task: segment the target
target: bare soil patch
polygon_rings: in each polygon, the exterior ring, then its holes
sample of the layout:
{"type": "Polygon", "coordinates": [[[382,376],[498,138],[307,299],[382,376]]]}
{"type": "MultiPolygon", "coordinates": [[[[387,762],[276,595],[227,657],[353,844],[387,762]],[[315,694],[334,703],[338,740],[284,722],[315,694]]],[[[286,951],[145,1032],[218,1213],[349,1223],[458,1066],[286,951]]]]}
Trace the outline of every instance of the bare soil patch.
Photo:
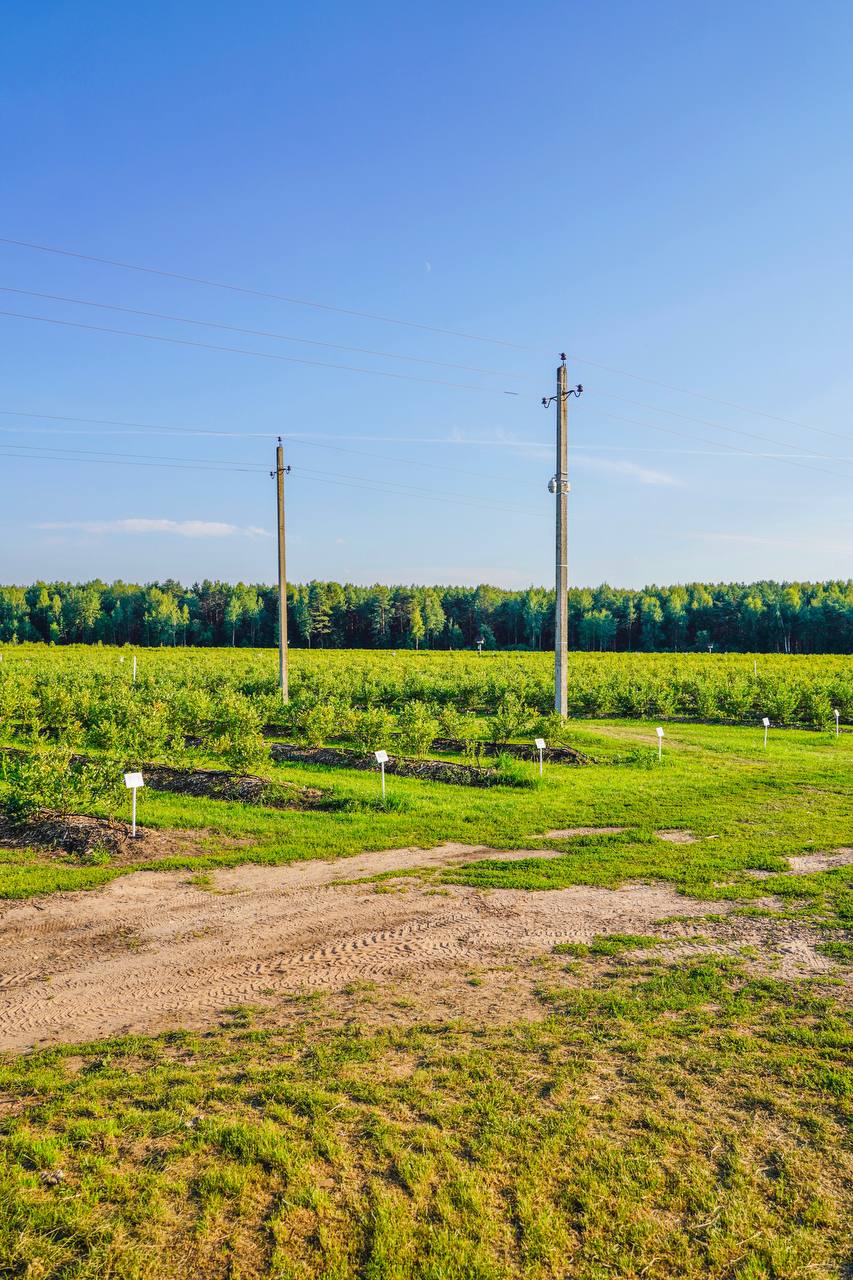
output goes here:
{"type": "Polygon", "coordinates": [[[788,856],[789,870],[778,872],[762,870],[748,870],[744,873],[752,879],[769,879],[779,875],[790,876],[829,871],[853,864],[853,847],[842,847],[833,851],[821,852],[810,854],[788,856]]]}
{"type": "Polygon", "coordinates": [[[790,856],[788,860],[792,873],[799,874],[831,870],[853,864],[853,847],[842,847],[831,852],[819,853],[795,856],[790,856]]]}
{"type": "Polygon", "coordinates": [[[691,831],[673,829],[675,830],[660,830],[655,833],[657,837],[669,843],[683,845],[693,844],[697,842],[697,838],[691,831]]]}
{"type": "MultiPolygon", "coordinates": [[[[700,932],[706,936],[706,941],[690,942],[695,935],[693,922],[682,924],[675,922],[667,925],[666,935],[683,941],[677,948],[658,947],[653,950],[637,952],[637,956],[679,959],[692,955],[708,953],[707,939],[711,940],[715,953],[740,957],[746,954],[749,966],[757,971],[787,978],[808,977],[817,978],[837,972],[835,962],[815,949],[818,944],[827,940],[827,935],[818,933],[798,922],[779,918],[745,917],[735,914],[701,925],[700,932]]],[[[784,903],[769,899],[764,902],[771,909],[783,908],[784,903]]]]}
{"type": "MultiPolygon", "coordinates": [[[[210,892],[182,873],[141,872],[120,877],[101,890],[0,906],[0,1047],[16,1051],[44,1043],[179,1026],[210,1026],[227,1006],[343,991],[355,984],[374,983],[388,995],[402,983],[424,1010],[434,1006],[441,1017],[502,1012],[502,969],[530,965],[560,941],[588,942],[600,933],[650,933],[659,918],[698,914],[708,907],[661,885],[629,885],[616,890],[583,886],[554,891],[482,890],[410,880],[389,893],[370,879],[379,873],[447,866],[484,857],[540,857],[542,851],[520,850],[506,854],[474,846],[447,844],[431,850],[412,848],[357,855],[344,863],[312,861],[281,867],[245,866],[213,873],[210,892]],[[486,985],[471,977],[472,968],[494,975],[486,985]]],[[[827,964],[808,945],[782,959],[781,972],[822,972],[827,964]]],[[[743,919],[728,922],[740,943],[760,943],[768,922],[743,919]]],[[[530,983],[517,994],[522,1005],[529,997],[530,983]]]]}
{"type": "Polygon", "coordinates": [[[548,830],[545,834],[545,838],[554,839],[567,839],[580,836],[589,836],[615,834],[623,832],[626,828],[619,826],[603,826],[599,827],[583,826],[577,826],[568,828],[548,830]]]}

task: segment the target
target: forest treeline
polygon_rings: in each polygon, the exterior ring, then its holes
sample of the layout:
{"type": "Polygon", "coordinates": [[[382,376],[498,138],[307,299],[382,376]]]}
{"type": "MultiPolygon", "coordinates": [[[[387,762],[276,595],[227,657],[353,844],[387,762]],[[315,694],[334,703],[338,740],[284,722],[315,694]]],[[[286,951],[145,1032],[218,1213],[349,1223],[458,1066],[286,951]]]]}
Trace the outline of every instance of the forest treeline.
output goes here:
{"type": "MultiPolygon", "coordinates": [[[[631,590],[602,587],[571,589],[569,604],[571,648],[607,651],[680,651],[853,652],[853,580],[812,583],[692,584],[631,590]]],[[[205,581],[188,588],[174,581],[144,584],[89,582],[80,584],[39,582],[27,587],[0,587],[0,642],[31,641],[144,645],[271,646],[277,644],[277,595],[274,587],[205,581]]],[[[314,581],[288,587],[288,636],[292,645],[319,648],[472,648],[480,639],[486,649],[544,649],[553,646],[555,593],[538,587],[515,592],[484,585],[476,587],[364,586],[314,581]]]]}

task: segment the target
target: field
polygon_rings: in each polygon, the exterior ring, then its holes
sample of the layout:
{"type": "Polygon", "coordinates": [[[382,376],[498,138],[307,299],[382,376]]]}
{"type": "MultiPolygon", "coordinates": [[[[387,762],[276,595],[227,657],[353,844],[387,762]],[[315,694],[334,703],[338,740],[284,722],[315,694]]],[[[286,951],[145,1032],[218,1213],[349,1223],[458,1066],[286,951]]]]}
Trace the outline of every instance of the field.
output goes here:
{"type": "MultiPolygon", "coordinates": [[[[570,654],[570,714],[581,717],[667,716],[725,723],[748,723],[767,715],[776,723],[827,729],[834,724],[833,709],[838,708],[842,722],[853,722],[853,658],[843,655],[804,656],[756,654],[574,654],[570,654]]],[[[329,650],[291,650],[290,691],[295,704],[325,699],[396,709],[413,699],[467,710],[492,710],[509,691],[543,714],[553,704],[553,658],[549,653],[521,652],[496,653],[329,650]]],[[[44,722],[65,732],[72,723],[116,709],[130,683],[131,650],[88,646],[53,648],[35,645],[6,646],[0,679],[0,712],[6,725],[22,715],[40,713],[44,722]]],[[[265,717],[277,712],[276,655],[269,650],[162,649],[138,651],[140,692],[148,693],[147,706],[168,701],[171,728],[190,730],[205,712],[189,695],[212,691],[246,695],[265,717]]]]}
{"type": "Polygon", "coordinates": [[[562,726],[551,715],[551,660],[544,654],[293,652],[290,707],[280,706],[271,651],[146,650],[131,650],[8,646],[0,663],[0,948],[0,1276],[49,1277],[387,1277],[391,1280],[713,1277],[764,1280],[847,1275],[853,1163],[850,1153],[850,931],[853,908],[853,662],[850,658],[695,655],[572,655],[572,719],[562,726]],[[143,768],[139,840],[129,839],[124,768],[143,768]],[[385,799],[367,753],[382,746],[392,755],[385,799]],[[530,742],[540,733],[549,745],[542,777],[530,742]]]}

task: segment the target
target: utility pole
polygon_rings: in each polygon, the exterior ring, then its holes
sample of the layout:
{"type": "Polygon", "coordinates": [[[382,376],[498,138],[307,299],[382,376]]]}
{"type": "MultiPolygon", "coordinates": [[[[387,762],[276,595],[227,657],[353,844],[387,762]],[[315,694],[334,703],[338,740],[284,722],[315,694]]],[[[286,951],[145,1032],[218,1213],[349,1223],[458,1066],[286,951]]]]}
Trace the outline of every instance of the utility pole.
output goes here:
{"type": "Polygon", "coordinates": [[[279,638],[279,681],[282,702],[286,704],[289,700],[288,683],[286,560],[285,549],[285,513],[284,478],[291,468],[284,465],[283,444],[279,436],[276,452],[276,469],[270,474],[276,478],[277,488],[277,534],[278,556],[279,638]]]}
{"type": "Polygon", "coordinates": [[[556,494],[555,548],[556,552],[555,651],[555,711],[564,719],[568,714],[568,548],[567,499],[569,491],[568,470],[568,428],[567,413],[569,396],[583,394],[582,384],[569,390],[567,380],[566,354],[561,352],[561,363],[557,370],[557,391],[555,397],[543,398],[542,405],[547,408],[553,401],[556,405],[556,472],[549,484],[549,492],[556,494]]]}

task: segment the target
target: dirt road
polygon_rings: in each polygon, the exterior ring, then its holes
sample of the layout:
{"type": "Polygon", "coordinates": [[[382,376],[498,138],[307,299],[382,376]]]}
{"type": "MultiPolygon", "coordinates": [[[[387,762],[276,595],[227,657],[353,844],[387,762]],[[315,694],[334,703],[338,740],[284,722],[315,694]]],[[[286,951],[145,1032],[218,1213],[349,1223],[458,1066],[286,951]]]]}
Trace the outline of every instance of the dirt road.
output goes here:
{"type": "Polygon", "coordinates": [[[247,866],[215,873],[206,889],[193,884],[187,873],[140,872],[120,877],[99,891],[62,895],[0,907],[0,1049],[21,1050],[38,1044],[83,1040],[117,1033],[210,1025],[226,1006],[302,991],[341,989],[353,981],[389,982],[403,977],[427,986],[452,970],[499,964],[545,952],[559,941],[585,941],[602,932],[650,932],[659,917],[707,913],[708,904],[693,901],[664,886],[631,885],[614,891],[581,886],[557,891],[480,890],[408,880],[404,891],[378,892],[375,883],[340,883],[385,871],[448,865],[485,856],[514,857],[543,856],[542,851],[495,855],[481,848],[446,844],[435,850],[406,849],[366,854],[336,862],[313,861],[282,867],[247,866]]]}

